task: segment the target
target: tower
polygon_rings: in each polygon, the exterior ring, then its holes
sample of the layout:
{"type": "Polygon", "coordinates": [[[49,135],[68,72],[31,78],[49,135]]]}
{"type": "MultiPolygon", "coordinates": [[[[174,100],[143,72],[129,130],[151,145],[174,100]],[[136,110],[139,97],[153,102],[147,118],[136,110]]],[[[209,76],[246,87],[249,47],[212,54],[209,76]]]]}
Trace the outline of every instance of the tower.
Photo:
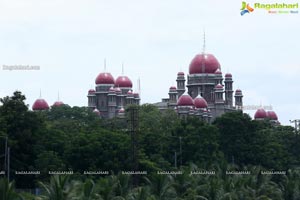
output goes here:
{"type": "Polygon", "coordinates": [[[124,107],[126,107],[127,102],[127,98],[125,97],[129,94],[127,93],[132,90],[132,86],[133,86],[132,82],[128,77],[124,75],[124,67],[122,63],[122,75],[117,78],[115,82],[115,87],[118,87],[121,91],[122,92],[117,95],[118,100],[117,100],[119,104],[118,103],[119,108],[124,107]]]}
{"type": "Polygon", "coordinates": [[[116,113],[116,92],[114,88],[112,86],[109,90],[108,95],[108,117],[111,118],[115,117],[116,113]]]}
{"type": "Polygon", "coordinates": [[[220,84],[219,84],[215,86],[215,100],[214,104],[215,106],[213,112],[214,112],[213,116],[214,118],[218,116],[221,116],[225,111],[224,106],[223,91],[224,93],[223,88],[224,87],[220,84]]]}
{"type": "Polygon", "coordinates": [[[96,99],[95,106],[100,112],[102,117],[108,117],[108,97],[109,89],[114,86],[114,80],[113,76],[110,73],[104,72],[98,75],[95,82],[96,84],[96,93],[95,91],[96,99]]]}
{"type": "Polygon", "coordinates": [[[234,95],[235,99],[235,106],[237,110],[242,110],[243,104],[243,100],[242,102],[243,95],[241,90],[239,89],[238,88],[235,92],[235,97],[234,95]]]}
{"type": "Polygon", "coordinates": [[[233,108],[233,89],[232,85],[233,85],[232,75],[230,73],[226,73],[228,74],[225,74],[225,82],[224,80],[225,86],[225,105],[226,105],[231,108],[232,106],[233,108]]]}
{"type": "Polygon", "coordinates": [[[221,84],[217,84],[219,85],[216,85],[215,90],[215,104],[224,104],[223,95],[223,86],[221,84]]]}
{"type": "Polygon", "coordinates": [[[169,90],[169,97],[168,108],[174,109],[176,107],[177,101],[177,91],[175,86],[171,86],[169,90]]]}
{"type": "Polygon", "coordinates": [[[223,80],[222,76],[221,67],[218,61],[213,54],[206,53],[206,44],[205,31],[203,34],[203,46],[202,53],[196,55],[192,60],[189,66],[189,71],[187,85],[188,89],[188,93],[194,98],[199,94],[204,97],[209,105],[213,105],[215,96],[215,85],[222,84],[222,80],[223,80]]]}
{"type": "Polygon", "coordinates": [[[120,88],[118,87],[115,88],[116,96],[116,103],[117,109],[119,109],[123,106],[122,97],[122,92],[120,88]]]}
{"type": "Polygon", "coordinates": [[[134,104],[139,105],[140,105],[140,97],[139,93],[133,93],[134,99],[134,104]]]}
{"type": "Polygon", "coordinates": [[[176,81],[177,83],[177,87],[178,99],[185,91],[185,81],[186,81],[185,79],[184,72],[178,72],[176,81]]]}
{"type": "Polygon", "coordinates": [[[90,89],[88,92],[88,96],[87,94],[88,100],[88,107],[91,108],[92,111],[96,106],[96,98],[95,91],[94,89],[90,89]]]}
{"type": "Polygon", "coordinates": [[[134,95],[132,91],[130,89],[127,93],[126,100],[126,105],[130,105],[134,104],[134,95]]]}

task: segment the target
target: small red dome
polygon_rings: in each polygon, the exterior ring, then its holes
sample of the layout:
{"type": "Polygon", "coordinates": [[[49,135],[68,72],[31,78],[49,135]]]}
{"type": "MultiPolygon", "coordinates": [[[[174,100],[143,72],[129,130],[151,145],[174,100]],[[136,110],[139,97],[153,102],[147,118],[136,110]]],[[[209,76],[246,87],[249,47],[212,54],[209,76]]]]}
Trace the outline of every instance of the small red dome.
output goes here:
{"type": "Polygon", "coordinates": [[[171,90],[176,90],[177,89],[176,86],[172,86],[168,89],[171,90]]]}
{"type": "Polygon", "coordinates": [[[232,74],[230,73],[226,73],[225,76],[225,78],[232,78],[232,74]]]}
{"type": "Polygon", "coordinates": [[[178,72],[177,75],[180,76],[184,76],[184,72],[178,72]]]}
{"type": "Polygon", "coordinates": [[[117,93],[121,93],[121,89],[118,87],[116,88],[115,89],[116,94],[117,93]]]}
{"type": "Polygon", "coordinates": [[[199,54],[195,56],[191,62],[189,68],[189,72],[190,74],[209,73],[214,73],[219,67],[220,69],[220,65],[217,59],[211,54],[199,54]]]}
{"type": "Polygon", "coordinates": [[[133,95],[133,93],[130,89],[127,93],[127,95],[133,95]]]}
{"type": "Polygon", "coordinates": [[[116,92],[114,88],[112,86],[109,90],[110,93],[115,93],[116,92]]]}
{"type": "Polygon", "coordinates": [[[185,93],[178,99],[177,104],[179,106],[194,106],[194,103],[192,97],[186,93],[185,93]]]}
{"type": "Polygon", "coordinates": [[[238,89],[235,91],[235,94],[242,94],[242,90],[238,89]]]}
{"type": "Polygon", "coordinates": [[[88,92],[88,94],[95,94],[96,91],[94,89],[90,89],[88,92]]]}
{"type": "Polygon", "coordinates": [[[222,74],[221,70],[219,68],[213,73],[218,74],[222,74]]]}
{"type": "Polygon", "coordinates": [[[61,101],[57,101],[53,104],[54,108],[56,106],[57,107],[65,104],[61,101]]]}
{"type": "Polygon", "coordinates": [[[278,120],[277,114],[273,111],[267,111],[267,117],[271,119],[272,120],[278,120]]]}
{"type": "Polygon", "coordinates": [[[217,89],[223,89],[223,86],[220,84],[218,84],[214,87],[217,89]]]}
{"type": "Polygon", "coordinates": [[[116,87],[127,88],[132,88],[132,83],[130,79],[126,76],[119,76],[116,80],[115,85],[116,87]]]}
{"type": "Polygon", "coordinates": [[[133,93],[133,95],[135,98],[139,98],[139,93],[133,93]]]}
{"type": "Polygon", "coordinates": [[[100,73],[97,77],[95,81],[95,82],[97,85],[100,84],[115,84],[115,82],[113,76],[112,77],[111,73],[106,73],[106,72],[104,73],[100,73]]]}
{"type": "Polygon", "coordinates": [[[49,106],[47,102],[43,99],[37,99],[34,103],[32,107],[32,110],[48,110],[49,108],[49,106]]]}
{"type": "Polygon", "coordinates": [[[100,112],[96,107],[93,111],[93,113],[94,113],[99,116],[100,116],[100,112]]]}
{"type": "Polygon", "coordinates": [[[194,104],[196,108],[207,108],[208,104],[207,106],[207,102],[202,96],[198,95],[194,100],[194,104]]]}
{"type": "Polygon", "coordinates": [[[260,119],[265,118],[267,117],[267,113],[263,108],[261,108],[259,109],[255,112],[254,118],[256,119],[260,119]]]}
{"type": "Polygon", "coordinates": [[[125,113],[125,111],[123,107],[121,107],[118,111],[118,113],[125,113]]]}

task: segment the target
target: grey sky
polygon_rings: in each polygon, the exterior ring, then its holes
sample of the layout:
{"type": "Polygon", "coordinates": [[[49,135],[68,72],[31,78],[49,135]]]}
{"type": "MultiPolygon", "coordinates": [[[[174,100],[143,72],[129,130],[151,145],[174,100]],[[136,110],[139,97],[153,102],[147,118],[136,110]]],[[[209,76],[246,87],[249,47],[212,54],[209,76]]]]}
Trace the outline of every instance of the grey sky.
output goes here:
{"type": "MultiPolygon", "coordinates": [[[[282,123],[289,124],[288,119],[300,118],[300,103],[299,83],[300,65],[299,59],[300,45],[300,14],[269,14],[262,10],[256,10],[252,13],[240,16],[241,1],[233,1],[223,2],[212,0],[150,0],[112,0],[108,1],[100,0],[67,0],[63,1],[55,0],[0,0],[0,65],[38,65],[42,68],[38,71],[0,71],[1,96],[11,95],[14,90],[19,89],[27,96],[27,103],[31,106],[42,89],[42,95],[51,105],[57,98],[58,89],[62,100],[70,105],[87,106],[87,91],[94,83],[96,76],[103,71],[103,59],[107,59],[107,71],[111,72],[115,78],[122,72],[121,62],[125,63],[125,74],[129,76],[133,82],[135,88],[138,77],[141,79],[142,103],[149,103],[158,102],[163,97],[167,97],[169,87],[176,84],[176,76],[178,71],[188,72],[189,63],[196,54],[202,52],[203,38],[203,27],[206,31],[206,51],[214,54],[221,64],[223,73],[232,72],[234,81],[234,89],[238,87],[243,90],[245,105],[272,105],[282,123]]],[[[251,4],[258,1],[247,1],[251,4]]],[[[295,1],[281,1],[286,3],[295,1]]],[[[267,1],[273,3],[277,1],[267,1]]]]}

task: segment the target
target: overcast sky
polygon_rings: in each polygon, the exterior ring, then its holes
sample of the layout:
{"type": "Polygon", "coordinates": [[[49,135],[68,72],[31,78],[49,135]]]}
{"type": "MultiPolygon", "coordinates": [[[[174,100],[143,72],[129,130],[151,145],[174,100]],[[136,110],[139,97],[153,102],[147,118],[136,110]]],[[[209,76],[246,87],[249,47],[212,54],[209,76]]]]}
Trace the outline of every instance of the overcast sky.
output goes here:
{"type": "MultiPolygon", "coordinates": [[[[169,87],[176,84],[177,71],[188,73],[189,63],[196,54],[202,52],[203,38],[203,28],[206,33],[206,51],[213,54],[219,60],[223,73],[229,72],[233,73],[234,87],[242,89],[244,96],[244,105],[272,105],[282,124],[289,124],[290,119],[300,118],[300,84],[299,80],[300,72],[300,14],[269,14],[264,10],[255,9],[253,13],[240,16],[241,1],[191,0],[81,0],[25,0],[0,0],[0,71],[1,97],[10,95],[17,89],[23,92],[27,98],[26,102],[31,107],[35,99],[39,97],[40,89],[43,97],[52,105],[57,99],[58,90],[63,102],[73,106],[87,106],[87,90],[94,86],[95,77],[103,70],[103,59],[107,59],[107,71],[111,72],[115,78],[121,74],[123,61],[125,68],[125,74],[131,78],[135,90],[137,80],[140,76],[142,103],[152,103],[160,101],[162,97],[167,97],[169,87]],[[7,71],[2,69],[2,65],[16,65],[39,65],[41,70],[31,71],[7,71]]],[[[247,111],[253,116],[254,111],[247,111]]],[[[250,5],[257,1],[249,1],[250,5]]],[[[293,3],[297,1],[282,1],[293,3]]]]}

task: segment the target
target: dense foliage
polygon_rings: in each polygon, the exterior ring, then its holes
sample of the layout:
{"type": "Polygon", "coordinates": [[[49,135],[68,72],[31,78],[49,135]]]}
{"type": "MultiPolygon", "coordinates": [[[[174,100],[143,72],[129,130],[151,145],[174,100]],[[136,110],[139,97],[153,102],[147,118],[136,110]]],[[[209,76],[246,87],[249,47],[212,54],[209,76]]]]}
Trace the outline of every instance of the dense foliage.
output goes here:
{"type": "MultiPolygon", "coordinates": [[[[7,136],[10,149],[10,180],[14,181],[16,188],[43,188],[41,199],[68,199],[77,197],[77,199],[248,199],[300,199],[300,184],[298,166],[300,166],[300,139],[291,126],[273,126],[267,121],[254,121],[248,115],[241,112],[235,112],[227,113],[215,120],[211,125],[192,117],[182,121],[172,109],[161,113],[155,106],[148,104],[138,106],[139,112],[137,135],[137,153],[139,170],[147,170],[148,176],[139,176],[139,184],[135,185],[132,177],[121,174],[121,171],[128,171],[133,168],[132,147],[129,116],[124,119],[101,119],[85,107],[72,107],[65,105],[58,107],[53,107],[48,111],[34,112],[29,110],[24,101],[26,97],[17,91],[12,96],[1,98],[0,115],[0,152],[1,166],[0,170],[4,170],[5,138],[7,136]],[[190,170],[216,170],[216,175],[189,176],[190,170]],[[259,170],[284,170],[289,172],[285,175],[261,175],[259,170]],[[230,169],[241,170],[250,170],[252,175],[226,175],[225,171],[230,169]],[[74,171],[74,176],[50,176],[47,171],[74,171]],[[91,175],[82,175],[84,171],[98,171],[96,170],[109,171],[109,176],[91,175]],[[166,171],[179,170],[184,171],[183,175],[158,175],[157,171],[166,171]],[[39,169],[40,175],[16,175],[14,171],[34,171],[39,169]]],[[[11,192],[14,199],[22,198],[13,190],[14,184],[1,178],[1,195],[11,192]]],[[[29,194],[23,194],[27,199],[32,199],[29,194]]]]}

